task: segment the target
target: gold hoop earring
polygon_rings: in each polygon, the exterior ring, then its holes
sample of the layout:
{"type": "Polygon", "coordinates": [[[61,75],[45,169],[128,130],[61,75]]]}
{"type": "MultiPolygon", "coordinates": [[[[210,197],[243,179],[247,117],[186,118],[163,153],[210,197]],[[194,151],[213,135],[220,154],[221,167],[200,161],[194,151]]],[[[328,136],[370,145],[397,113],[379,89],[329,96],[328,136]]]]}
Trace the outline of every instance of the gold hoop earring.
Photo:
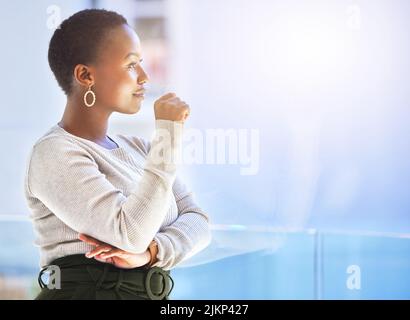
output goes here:
{"type": "Polygon", "coordinates": [[[91,84],[86,92],[85,91],[84,98],[84,103],[87,107],[91,107],[95,104],[96,98],[95,93],[91,90],[92,86],[91,84]],[[88,94],[91,94],[92,98],[92,102],[90,103],[87,102],[87,98],[88,94]]]}

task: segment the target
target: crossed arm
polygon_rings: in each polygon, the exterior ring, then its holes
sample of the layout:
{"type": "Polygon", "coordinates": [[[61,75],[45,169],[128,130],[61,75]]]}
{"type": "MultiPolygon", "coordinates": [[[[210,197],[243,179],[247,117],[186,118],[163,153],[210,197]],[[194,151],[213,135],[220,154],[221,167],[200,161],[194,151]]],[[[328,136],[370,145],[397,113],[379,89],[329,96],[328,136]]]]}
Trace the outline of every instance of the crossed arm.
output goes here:
{"type": "Polygon", "coordinates": [[[148,248],[142,253],[135,254],[123,250],[85,234],[79,234],[79,239],[84,242],[95,247],[85,255],[89,258],[93,258],[101,262],[115,265],[116,267],[129,269],[131,268],[157,266],[170,269],[183,260],[195,254],[207,246],[211,239],[211,233],[209,227],[209,216],[197,206],[193,198],[193,193],[189,191],[177,176],[173,186],[173,192],[176,202],[178,210],[178,217],[172,224],[167,226],[161,230],[155,235],[154,239],[157,245],[156,251],[148,248]]]}

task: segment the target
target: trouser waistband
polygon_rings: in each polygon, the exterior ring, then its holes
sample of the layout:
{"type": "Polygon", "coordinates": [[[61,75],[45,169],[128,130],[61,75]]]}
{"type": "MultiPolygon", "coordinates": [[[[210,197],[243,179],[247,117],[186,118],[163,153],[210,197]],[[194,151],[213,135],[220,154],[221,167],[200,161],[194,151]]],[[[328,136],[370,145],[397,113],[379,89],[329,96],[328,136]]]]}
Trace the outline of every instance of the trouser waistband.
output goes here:
{"type": "Polygon", "coordinates": [[[138,295],[145,294],[149,298],[153,300],[160,300],[168,297],[172,290],[174,285],[173,280],[170,275],[170,271],[157,267],[153,267],[149,269],[142,267],[131,269],[121,269],[107,263],[103,263],[96,260],[87,258],[82,254],[61,257],[55,260],[40,271],[39,278],[39,284],[42,289],[46,286],[42,279],[42,275],[49,270],[51,266],[57,266],[60,270],[60,279],[62,289],[80,285],[91,286],[95,286],[95,290],[115,290],[119,295],[121,290],[138,295]]]}

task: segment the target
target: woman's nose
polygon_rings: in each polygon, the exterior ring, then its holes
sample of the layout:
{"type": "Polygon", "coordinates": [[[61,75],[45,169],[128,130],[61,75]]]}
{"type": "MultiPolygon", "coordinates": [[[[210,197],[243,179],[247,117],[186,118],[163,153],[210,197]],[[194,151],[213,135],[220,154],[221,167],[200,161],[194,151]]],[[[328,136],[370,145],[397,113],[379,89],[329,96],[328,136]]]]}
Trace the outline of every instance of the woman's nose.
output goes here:
{"type": "Polygon", "coordinates": [[[149,79],[147,75],[143,69],[141,66],[138,74],[138,84],[143,84],[147,82],[148,82],[149,79]]]}

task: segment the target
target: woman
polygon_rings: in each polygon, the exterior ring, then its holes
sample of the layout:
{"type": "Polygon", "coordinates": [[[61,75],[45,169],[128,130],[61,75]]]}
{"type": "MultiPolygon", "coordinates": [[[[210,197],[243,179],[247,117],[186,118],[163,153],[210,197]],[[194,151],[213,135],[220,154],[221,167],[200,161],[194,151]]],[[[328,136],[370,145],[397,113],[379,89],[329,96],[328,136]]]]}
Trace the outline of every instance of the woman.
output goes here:
{"type": "Polygon", "coordinates": [[[63,22],[51,38],[48,55],[49,63],[59,85],[68,98],[62,120],[46,132],[34,145],[28,163],[25,182],[25,192],[36,234],[36,242],[41,254],[39,282],[42,290],[36,299],[168,299],[174,285],[169,271],[183,260],[205,248],[211,240],[207,214],[195,204],[192,194],[176,176],[175,156],[180,149],[184,122],[189,114],[189,106],[172,92],[159,98],[154,105],[156,130],[151,143],[135,136],[116,135],[112,138],[106,135],[109,116],[114,112],[133,114],[139,111],[144,95],[144,84],[149,80],[141,65],[141,50],[139,38],[121,15],[111,11],[92,9],[78,12],[63,22]],[[42,274],[49,269],[60,272],[52,284],[45,284],[42,274]]]}

